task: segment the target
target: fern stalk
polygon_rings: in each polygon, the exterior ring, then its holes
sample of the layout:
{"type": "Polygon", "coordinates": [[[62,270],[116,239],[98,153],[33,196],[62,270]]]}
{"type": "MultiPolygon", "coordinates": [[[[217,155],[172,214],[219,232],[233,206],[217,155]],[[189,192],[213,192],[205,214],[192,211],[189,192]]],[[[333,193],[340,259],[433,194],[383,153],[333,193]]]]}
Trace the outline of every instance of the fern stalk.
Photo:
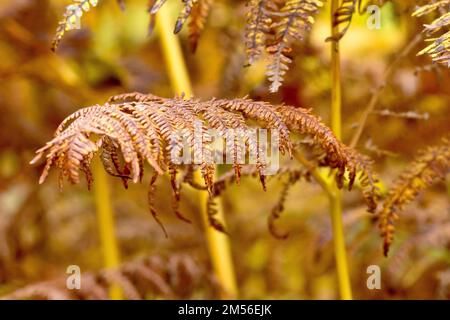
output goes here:
{"type": "MultiPolygon", "coordinates": [[[[207,192],[200,191],[198,196],[201,207],[200,211],[204,226],[210,256],[214,271],[222,289],[221,297],[225,299],[232,299],[237,297],[238,293],[231,253],[231,248],[229,238],[223,233],[218,231],[210,226],[206,209],[206,204],[208,200],[208,196],[207,192]]],[[[184,93],[185,97],[192,97],[192,89],[186,66],[180,46],[177,37],[171,32],[172,28],[172,24],[170,21],[170,7],[166,5],[159,10],[156,22],[156,27],[161,43],[166,64],[173,89],[179,94],[184,93]]],[[[225,221],[222,209],[218,201],[216,219],[225,226],[225,221]]],[[[199,171],[196,170],[194,180],[200,183],[202,180],[199,171]]]]}
{"type": "MultiPolygon", "coordinates": [[[[94,163],[93,174],[95,182],[93,189],[96,207],[101,247],[105,268],[117,268],[120,264],[119,251],[117,241],[115,236],[114,217],[111,202],[110,189],[108,183],[108,178],[98,158],[94,163]]],[[[121,288],[117,284],[112,284],[109,290],[109,295],[112,300],[122,300],[123,296],[121,288]]]]}
{"type": "MultiPolygon", "coordinates": [[[[348,267],[342,218],[342,191],[338,189],[335,181],[332,185],[332,192],[329,192],[330,208],[332,221],[334,248],[337,272],[340,295],[342,300],[352,300],[352,295],[348,267]]],[[[341,128],[342,101],[341,96],[341,75],[339,45],[339,41],[331,40],[331,90],[331,128],[338,139],[342,139],[341,128]]],[[[334,17],[335,13],[338,9],[340,4],[340,0],[331,0],[331,30],[332,38],[336,40],[339,35],[339,26],[333,24],[334,17]]]]}

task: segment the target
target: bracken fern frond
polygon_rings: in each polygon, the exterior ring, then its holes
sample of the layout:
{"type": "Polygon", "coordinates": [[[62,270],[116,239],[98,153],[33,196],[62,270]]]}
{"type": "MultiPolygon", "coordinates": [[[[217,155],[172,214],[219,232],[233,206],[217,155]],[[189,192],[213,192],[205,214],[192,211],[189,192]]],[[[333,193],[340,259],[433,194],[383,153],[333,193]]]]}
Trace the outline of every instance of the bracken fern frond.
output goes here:
{"type": "Polygon", "coordinates": [[[247,3],[248,11],[246,15],[247,22],[246,20],[245,40],[247,57],[247,61],[246,65],[251,65],[260,58],[264,51],[266,46],[266,42],[271,30],[272,18],[270,12],[274,12],[278,11],[277,4],[272,0],[249,0],[247,3]]]}
{"type": "Polygon", "coordinates": [[[176,299],[186,299],[201,291],[206,297],[213,298],[215,293],[219,288],[210,270],[204,267],[194,258],[186,254],[174,254],[168,257],[158,256],[147,256],[124,263],[115,269],[106,269],[98,271],[82,272],[82,287],[78,290],[67,289],[66,280],[62,278],[58,278],[28,285],[1,297],[1,299],[15,300],[30,299],[59,300],[77,299],[82,300],[91,300],[108,299],[110,285],[115,284],[121,288],[126,298],[132,300],[145,299],[149,297],[176,299]]]}
{"type": "Polygon", "coordinates": [[[98,3],[98,0],[73,0],[73,4],[67,6],[64,15],[63,19],[59,23],[56,32],[55,36],[52,43],[52,50],[55,51],[59,45],[63,37],[67,31],[78,29],[80,26],[80,19],[84,12],[88,12],[92,7],[96,7],[98,3]]]}
{"type": "Polygon", "coordinates": [[[56,166],[59,170],[61,179],[66,178],[72,183],[80,183],[80,171],[85,174],[89,185],[92,181],[92,175],[89,167],[94,154],[99,151],[106,171],[110,174],[121,179],[126,187],[128,180],[136,183],[142,180],[145,161],[152,167],[153,174],[150,185],[149,198],[150,212],[156,217],[153,205],[156,178],[165,172],[169,173],[174,194],[174,210],[178,217],[187,220],[180,215],[177,209],[177,204],[180,199],[180,187],[176,174],[187,167],[185,163],[180,162],[179,157],[189,154],[193,155],[195,168],[200,170],[207,190],[212,198],[215,194],[214,172],[215,168],[213,156],[215,151],[208,130],[213,129],[225,143],[227,150],[231,150],[233,170],[238,183],[241,172],[241,166],[246,160],[239,157],[243,149],[247,155],[252,154],[255,158],[255,169],[265,190],[265,169],[268,164],[265,158],[265,151],[252,137],[244,135],[243,144],[236,140],[236,136],[230,135],[230,130],[238,129],[247,132],[254,132],[254,128],[263,128],[276,131],[279,135],[279,151],[283,154],[291,155],[292,149],[291,132],[308,137],[314,146],[320,149],[325,154],[320,164],[337,170],[336,178],[339,186],[343,186],[344,174],[347,170],[350,190],[359,171],[364,178],[360,180],[365,188],[363,193],[370,211],[375,211],[377,199],[376,179],[370,170],[370,161],[366,158],[337,140],[332,131],[306,109],[282,105],[274,106],[264,102],[257,102],[246,98],[229,100],[217,99],[202,101],[192,98],[186,100],[182,97],[162,98],[150,94],[132,93],[112,97],[106,104],[82,108],[69,116],[59,125],[52,140],[39,150],[31,163],[35,163],[45,155],[46,163],[39,182],[43,184],[51,167],[56,166]],[[200,138],[196,135],[200,132],[200,138]]]}
{"type": "Polygon", "coordinates": [[[212,0],[197,0],[193,7],[191,11],[190,18],[188,25],[188,37],[192,53],[195,52],[197,47],[200,36],[204,29],[210,10],[211,10],[212,0]]]}
{"type": "Polygon", "coordinates": [[[420,151],[417,157],[399,177],[383,202],[383,206],[379,216],[379,226],[384,242],[384,254],[387,255],[391,244],[392,244],[395,230],[394,223],[399,217],[398,214],[411,202],[412,202],[419,193],[440,179],[443,179],[450,169],[450,142],[449,137],[445,137],[440,144],[427,148],[426,150],[420,151]]]}
{"type": "Polygon", "coordinates": [[[440,16],[434,20],[431,24],[424,24],[424,32],[431,36],[440,33],[442,35],[427,39],[427,41],[432,43],[419,52],[418,55],[428,54],[434,62],[445,64],[450,68],[450,0],[441,0],[419,7],[412,15],[418,17],[437,11],[440,11],[440,16]]]}
{"type": "Polygon", "coordinates": [[[270,92],[277,92],[282,83],[286,71],[290,68],[288,66],[293,60],[288,56],[292,49],[293,42],[303,40],[306,32],[310,30],[311,26],[314,22],[313,16],[317,13],[319,8],[323,6],[323,2],[319,0],[288,0],[284,5],[279,12],[272,12],[273,20],[271,27],[275,32],[274,41],[266,49],[269,55],[270,62],[267,69],[267,73],[268,78],[271,83],[270,92]]]}

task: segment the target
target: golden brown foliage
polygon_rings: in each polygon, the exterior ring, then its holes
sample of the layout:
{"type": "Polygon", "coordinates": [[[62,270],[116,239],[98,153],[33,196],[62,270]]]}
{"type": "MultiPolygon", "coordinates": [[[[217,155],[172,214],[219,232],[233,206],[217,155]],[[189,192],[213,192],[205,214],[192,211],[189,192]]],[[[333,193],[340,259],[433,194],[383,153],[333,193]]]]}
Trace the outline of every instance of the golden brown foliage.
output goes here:
{"type": "MultiPolygon", "coordinates": [[[[215,99],[204,101],[192,98],[184,101],[183,97],[163,98],[149,94],[131,93],[112,97],[106,104],[93,106],[81,109],[69,116],[59,125],[52,140],[39,150],[31,163],[35,163],[45,155],[46,163],[39,182],[44,182],[51,167],[55,166],[59,169],[61,182],[66,178],[72,183],[78,183],[80,179],[80,169],[85,175],[89,186],[92,181],[92,175],[89,167],[95,153],[100,150],[102,162],[107,172],[122,179],[126,187],[128,178],[136,183],[142,180],[145,161],[149,163],[154,173],[150,184],[149,199],[150,210],[155,217],[152,205],[154,194],[154,184],[158,175],[169,172],[176,205],[180,201],[179,184],[177,180],[177,172],[185,166],[178,157],[192,154],[195,162],[187,165],[200,169],[206,188],[212,197],[215,193],[214,175],[215,169],[212,140],[208,130],[214,129],[232,155],[232,163],[237,183],[241,174],[241,166],[246,160],[239,157],[243,149],[247,154],[255,157],[255,167],[264,189],[266,184],[264,170],[268,164],[265,152],[249,133],[255,128],[252,124],[256,122],[258,127],[277,131],[279,135],[279,152],[290,155],[292,148],[290,132],[309,137],[313,146],[325,153],[319,165],[337,169],[336,178],[341,189],[344,181],[344,172],[348,171],[350,190],[358,172],[362,172],[361,182],[365,199],[371,212],[375,210],[378,195],[369,160],[341,143],[327,127],[315,116],[305,109],[282,105],[273,106],[265,102],[257,102],[246,98],[229,100],[215,99]],[[231,131],[236,129],[244,131],[243,143],[238,141],[237,134],[231,131]],[[200,132],[200,137],[196,136],[200,132]]],[[[178,217],[182,218],[175,205],[174,210],[178,217]]]]}
{"type": "Polygon", "coordinates": [[[247,65],[252,65],[255,61],[261,57],[265,49],[266,43],[266,37],[270,34],[272,19],[269,11],[276,11],[279,9],[273,0],[250,0],[246,3],[248,7],[245,36],[245,40],[247,56],[247,65]]]}
{"type": "MultiPolygon", "coordinates": [[[[198,41],[204,28],[211,8],[212,0],[182,0],[183,6],[179,14],[175,24],[174,31],[175,34],[179,33],[186,22],[189,18],[188,29],[188,36],[190,45],[192,52],[195,52],[197,47],[198,41]]],[[[164,4],[167,0],[150,0],[149,11],[151,18],[151,22],[150,31],[152,27],[154,16],[164,4]]]]}
{"type": "Polygon", "coordinates": [[[450,169],[450,141],[448,137],[444,137],[439,145],[430,147],[425,150],[420,152],[416,158],[399,177],[385,199],[379,217],[379,225],[384,242],[384,255],[388,254],[389,248],[392,243],[395,229],[394,222],[399,218],[398,213],[404,209],[420,192],[440,179],[444,178],[450,169]]]}
{"type": "Polygon", "coordinates": [[[192,52],[195,52],[198,44],[198,41],[205,26],[207,18],[209,14],[211,8],[212,0],[197,0],[194,4],[191,12],[190,19],[188,26],[188,36],[191,49],[192,52]]]}
{"type": "MultiPolygon", "coordinates": [[[[270,62],[267,68],[267,75],[271,84],[270,91],[276,92],[281,85],[284,75],[288,69],[288,64],[293,62],[288,55],[291,51],[293,42],[302,40],[305,34],[310,28],[314,20],[313,16],[324,3],[319,0],[288,0],[280,7],[276,1],[270,0],[249,0],[247,4],[248,8],[245,40],[247,51],[247,65],[251,65],[255,61],[266,51],[270,57],[270,62]]],[[[186,0],[175,25],[174,33],[178,33],[189,16],[191,20],[189,35],[192,49],[196,47],[199,35],[202,30],[210,8],[210,0],[186,0]]],[[[151,13],[156,13],[163,3],[158,1],[152,8],[151,13]]]]}
{"type": "Polygon", "coordinates": [[[183,7],[179,15],[175,24],[174,32],[175,34],[179,32],[188,18],[191,14],[191,12],[195,4],[196,5],[198,1],[199,0],[183,0],[183,7]]]}
{"type": "Polygon", "coordinates": [[[289,236],[289,232],[281,232],[276,228],[275,221],[280,218],[281,214],[284,210],[284,206],[290,189],[299,181],[303,178],[309,179],[309,175],[308,171],[294,170],[290,170],[286,172],[288,177],[283,183],[281,192],[278,200],[275,206],[274,206],[268,219],[268,227],[271,233],[275,237],[279,239],[285,239],[289,236]]]}
{"type": "Polygon", "coordinates": [[[66,278],[61,278],[28,285],[9,294],[1,299],[44,299],[49,300],[74,299],[89,300],[108,299],[109,288],[111,284],[119,285],[122,289],[126,298],[134,300],[144,299],[148,296],[181,299],[188,297],[196,290],[203,289],[211,296],[218,287],[209,271],[188,255],[178,254],[167,258],[159,256],[148,256],[122,264],[118,269],[108,269],[97,272],[83,272],[81,279],[82,287],[78,290],[71,290],[66,287],[66,278]]]}
{"type": "Polygon", "coordinates": [[[432,43],[418,53],[420,55],[425,54],[429,54],[434,62],[445,64],[450,68],[450,14],[449,10],[450,4],[450,0],[440,0],[420,7],[413,13],[413,16],[421,17],[422,16],[436,11],[440,12],[440,16],[434,20],[431,24],[424,24],[424,32],[430,35],[433,35],[433,38],[429,38],[427,41],[432,43]],[[443,32],[440,36],[436,37],[435,36],[438,32],[443,32]]]}
{"type": "Polygon", "coordinates": [[[269,44],[266,49],[270,56],[270,62],[267,69],[267,76],[271,83],[270,92],[276,92],[281,85],[284,76],[289,67],[287,65],[293,61],[288,55],[292,50],[292,45],[294,41],[302,41],[306,32],[310,30],[311,26],[314,22],[313,16],[317,13],[319,8],[323,6],[323,2],[319,0],[288,0],[284,5],[279,12],[273,14],[273,21],[271,27],[275,35],[272,43],[269,44]]]}
{"type": "Polygon", "coordinates": [[[73,0],[74,3],[66,7],[63,19],[59,23],[56,32],[55,36],[52,43],[52,50],[55,51],[66,32],[72,30],[79,28],[80,19],[84,12],[88,12],[91,8],[97,6],[99,0],[73,0]]]}

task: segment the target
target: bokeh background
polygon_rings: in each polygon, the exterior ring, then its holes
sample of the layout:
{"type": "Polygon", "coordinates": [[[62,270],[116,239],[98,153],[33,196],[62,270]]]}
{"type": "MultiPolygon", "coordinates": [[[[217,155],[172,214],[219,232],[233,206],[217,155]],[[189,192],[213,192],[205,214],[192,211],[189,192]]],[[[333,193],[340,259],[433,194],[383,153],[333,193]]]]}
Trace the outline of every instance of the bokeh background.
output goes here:
{"type": "MultiPolygon", "coordinates": [[[[37,184],[42,165],[28,165],[35,151],[49,140],[57,126],[65,117],[81,107],[105,102],[109,96],[125,92],[140,91],[168,97],[173,95],[157,35],[148,35],[147,0],[127,0],[125,12],[112,0],[101,1],[98,7],[83,16],[81,29],[67,34],[56,54],[49,49],[57,24],[70,1],[50,0],[0,0],[0,295],[8,297],[53,298],[107,298],[108,282],[120,282],[128,298],[218,298],[218,288],[211,267],[201,222],[198,216],[199,204],[189,190],[184,190],[181,211],[194,222],[190,225],[172,217],[169,181],[162,179],[159,184],[157,208],[169,235],[167,240],[147,210],[147,183],[133,185],[125,191],[118,179],[109,179],[122,267],[120,274],[103,270],[93,196],[84,185],[66,186],[63,192],[58,191],[57,176],[53,173],[43,186],[37,184]],[[79,265],[84,275],[83,288],[78,294],[64,290],[67,265],[79,265]]],[[[287,240],[273,238],[267,227],[267,217],[279,198],[281,179],[271,179],[266,193],[254,179],[243,179],[241,185],[229,188],[222,197],[241,299],[338,299],[330,220],[326,196],[315,183],[299,182],[290,190],[279,226],[291,233],[287,240]]],[[[383,256],[375,218],[367,213],[358,193],[344,193],[344,220],[351,278],[355,299],[446,299],[450,297],[450,184],[448,179],[424,192],[402,214],[389,258],[383,256]],[[380,265],[382,272],[382,290],[369,290],[366,285],[368,265],[380,265]]],[[[248,96],[254,99],[311,108],[327,123],[330,97],[329,44],[324,41],[329,34],[328,11],[325,7],[303,45],[294,48],[295,59],[279,92],[270,95],[264,75],[264,62],[244,69],[245,55],[242,41],[246,9],[243,1],[216,0],[196,53],[190,53],[185,29],[179,35],[195,94],[199,98],[248,96]]],[[[374,159],[380,176],[388,188],[418,150],[436,142],[450,129],[450,69],[432,64],[428,58],[415,55],[425,44],[421,41],[414,50],[400,60],[368,123],[357,149],[374,159]]],[[[375,88],[383,82],[383,72],[420,30],[427,19],[410,18],[414,1],[398,1],[383,6],[381,30],[369,30],[366,26],[367,15],[356,17],[342,43],[343,102],[343,141],[349,142],[361,113],[375,88]]],[[[173,0],[168,3],[174,11],[173,22],[180,4],[173,0]]]]}

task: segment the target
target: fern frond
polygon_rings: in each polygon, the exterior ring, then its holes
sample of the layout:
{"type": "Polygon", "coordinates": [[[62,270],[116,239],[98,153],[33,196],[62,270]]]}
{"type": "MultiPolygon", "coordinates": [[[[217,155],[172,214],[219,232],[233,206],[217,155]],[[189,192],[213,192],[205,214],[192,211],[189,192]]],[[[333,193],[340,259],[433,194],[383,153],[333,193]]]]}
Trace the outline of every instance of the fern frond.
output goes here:
{"type": "MultiPolygon", "coordinates": [[[[250,9],[247,15],[245,38],[247,61],[246,65],[251,65],[266,51],[269,56],[269,63],[266,74],[271,83],[270,92],[276,92],[280,86],[292,60],[289,56],[294,42],[301,41],[314,22],[313,16],[324,3],[320,0],[289,0],[282,3],[275,0],[248,0],[247,5],[250,9]]],[[[178,33],[189,18],[188,31],[189,42],[193,53],[196,49],[199,38],[204,28],[213,0],[183,0],[183,6],[174,27],[174,33],[178,33]]],[[[67,6],[64,18],[59,24],[52,46],[52,51],[56,49],[66,32],[80,27],[79,21],[84,12],[97,5],[98,0],[73,0],[74,4],[67,6]]],[[[149,0],[148,11],[150,16],[149,33],[153,30],[157,13],[167,0],[149,0]]],[[[118,0],[119,7],[124,8],[124,0],[118,0]]]]}
{"type": "Polygon", "coordinates": [[[284,75],[289,68],[288,65],[293,61],[288,55],[292,49],[292,45],[294,41],[301,41],[306,33],[314,22],[313,15],[317,13],[319,8],[323,6],[323,2],[319,0],[288,0],[279,12],[273,12],[272,16],[277,18],[273,20],[271,27],[275,32],[274,42],[265,48],[269,55],[270,62],[267,69],[267,73],[268,78],[271,83],[270,92],[276,92],[281,85],[284,75]]]}
{"type": "MultiPolygon", "coordinates": [[[[198,41],[203,30],[212,5],[212,0],[182,0],[183,6],[179,14],[174,27],[174,32],[175,34],[179,33],[189,17],[188,30],[188,37],[192,53],[195,52],[197,47],[198,41]]],[[[151,33],[154,27],[155,15],[165,3],[167,0],[150,0],[149,7],[150,20],[149,33],[151,33]]]]}
{"type": "Polygon", "coordinates": [[[419,277],[410,280],[407,276],[413,269],[417,269],[417,266],[421,266],[420,270],[420,274],[426,270],[434,269],[441,261],[445,262],[445,254],[440,256],[439,252],[446,253],[448,245],[450,244],[450,223],[447,219],[438,223],[428,224],[420,224],[419,228],[414,235],[406,238],[393,253],[388,265],[387,272],[396,284],[395,286],[410,287],[411,282],[416,282],[419,277]],[[431,258],[431,264],[425,263],[431,258]]]}
{"type": "Polygon", "coordinates": [[[96,7],[98,3],[98,0],[73,0],[73,4],[67,6],[64,15],[63,19],[59,23],[56,32],[55,36],[52,42],[52,50],[55,51],[59,45],[62,39],[66,32],[80,28],[80,19],[84,12],[88,12],[92,7],[96,7]]]}
{"type": "Polygon", "coordinates": [[[283,183],[281,192],[278,200],[276,204],[273,208],[268,218],[268,227],[272,235],[276,238],[281,239],[285,239],[289,236],[289,232],[281,232],[276,228],[275,222],[280,218],[281,214],[284,210],[285,203],[288,195],[289,190],[299,181],[303,178],[309,179],[309,171],[294,170],[290,170],[285,173],[287,173],[288,179],[283,183]]]}
{"type": "Polygon", "coordinates": [[[348,30],[351,24],[351,22],[357,6],[361,7],[361,0],[343,0],[341,4],[333,15],[333,19],[332,23],[334,27],[344,25],[344,27],[339,33],[336,37],[330,37],[326,40],[340,41],[344,36],[348,30]]]}
{"type": "MultiPolygon", "coordinates": [[[[349,29],[351,25],[352,20],[355,13],[361,15],[365,12],[369,5],[374,4],[374,1],[353,0],[343,0],[337,10],[333,15],[333,23],[332,21],[334,27],[338,26],[343,27],[336,36],[327,38],[326,41],[340,41],[345,35],[349,29]]],[[[390,0],[378,0],[377,3],[378,6],[382,6],[390,0]]]]}
{"type": "Polygon", "coordinates": [[[208,16],[212,5],[212,0],[197,0],[194,4],[190,16],[190,20],[188,24],[188,37],[192,53],[195,52],[198,44],[198,41],[204,29],[206,22],[208,16]]]}
{"type": "Polygon", "coordinates": [[[384,242],[384,254],[387,255],[391,244],[392,244],[395,230],[394,222],[399,218],[398,214],[411,202],[412,202],[419,193],[440,179],[444,178],[450,169],[450,141],[448,137],[444,137],[439,145],[430,147],[423,151],[420,151],[417,157],[399,177],[383,202],[383,208],[379,215],[379,226],[384,242]]]}
{"type": "Polygon", "coordinates": [[[179,32],[182,28],[185,22],[188,18],[189,17],[194,6],[196,5],[199,0],[182,0],[183,4],[183,7],[179,15],[175,24],[174,31],[175,34],[179,32]]]}
{"type": "Polygon", "coordinates": [[[201,290],[209,298],[214,298],[214,290],[218,289],[210,271],[204,268],[194,259],[190,256],[185,254],[175,254],[168,257],[158,256],[146,256],[123,264],[116,269],[107,269],[96,271],[83,272],[81,280],[83,284],[79,290],[72,290],[67,288],[66,279],[58,278],[32,284],[19,289],[1,297],[2,300],[29,299],[62,300],[72,299],[91,300],[108,299],[109,284],[119,285],[127,299],[145,299],[149,296],[180,299],[187,298],[201,290]]]}
{"type": "Polygon", "coordinates": [[[247,59],[246,65],[251,65],[260,58],[266,46],[266,39],[269,35],[271,29],[272,19],[270,12],[277,12],[278,10],[277,4],[272,0],[250,0],[245,4],[250,8],[246,15],[245,43],[246,47],[247,59]]]}
{"type": "Polygon", "coordinates": [[[206,188],[212,197],[215,193],[214,172],[214,150],[209,130],[213,129],[232,151],[232,162],[237,183],[241,173],[241,165],[246,161],[239,156],[243,150],[246,154],[255,156],[255,169],[265,190],[265,176],[264,171],[267,165],[266,152],[254,137],[244,134],[242,143],[238,143],[237,135],[229,135],[236,129],[246,132],[254,132],[254,123],[260,128],[276,131],[279,135],[279,151],[283,154],[291,155],[292,146],[291,132],[308,137],[313,145],[320,149],[325,155],[321,164],[337,170],[336,178],[341,188],[343,186],[344,174],[348,170],[350,190],[358,170],[366,177],[362,180],[368,188],[363,194],[372,212],[377,200],[374,184],[376,180],[370,170],[370,162],[354,150],[347,147],[337,140],[332,131],[308,110],[284,105],[273,106],[265,102],[257,102],[246,98],[229,100],[217,99],[202,101],[193,98],[185,100],[181,97],[165,98],[137,93],[114,96],[107,103],[81,109],[66,118],[57,128],[54,138],[38,151],[31,163],[35,163],[45,155],[46,163],[39,182],[43,184],[51,167],[56,166],[59,170],[62,178],[66,178],[72,183],[79,183],[81,171],[85,174],[89,183],[92,179],[89,167],[90,162],[96,152],[100,151],[103,164],[108,173],[123,180],[125,187],[129,179],[135,183],[142,181],[144,162],[148,162],[153,172],[149,194],[149,203],[151,214],[157,218],[153,208],[154,186],[157,176],[166,172],[170,173],[175,204],[174,209],[178,217],[187,220],[178,213],[176,205],[180,200],[180,187],[176,177],[177,173],[186,164],[179,160],[183,156],[193,155],[195,166],[201,171],[206,188]]]}
{"type": "Polygon", "coordinates": [[[449,13],[450,4],[450,0],[441,0],[419,7],[412,15],[418,17],[440,10],[441,14],[445,9],[447,11],[441,15],[430,24],[424,24],[424,32],[430,35],[434,35],[442,31],[442,35],[428,39],[426,40],[432,43],[419,52],[418,55],[428,54],[434,62],[445,64],[450,68],[450,11],[449,13]]]}

